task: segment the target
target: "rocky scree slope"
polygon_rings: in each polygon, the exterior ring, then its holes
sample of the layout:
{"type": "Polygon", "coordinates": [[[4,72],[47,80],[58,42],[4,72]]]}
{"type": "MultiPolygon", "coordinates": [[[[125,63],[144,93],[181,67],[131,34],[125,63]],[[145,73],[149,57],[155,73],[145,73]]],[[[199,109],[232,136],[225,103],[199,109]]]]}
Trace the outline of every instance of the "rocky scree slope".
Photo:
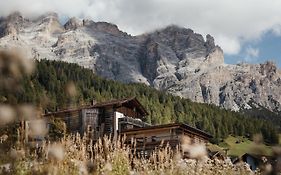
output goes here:
{"type": "Polygon", "coordinates": [[[60,24],[57,14],[53,13],[49,13],[33,19],[27,19],[19,13],[14,13],[8,16],[0,18],[0,48],[5,49],[21,48],[28,58],[39,59],[48,59],[64,61],[78,64],[84,67],[92,69],[94,72],[103,77],[127,83],[133,82],[144,83],[160,90],[164,90],[179,96],[190,99],[195,102],[210,103],[229,109],[235,110],[257,108],[262,107],[277,113],[281,111],[281,71],[271,62],[267,62],[263,64],[248,64],[228,65],[224,63],[224,57],[222,49],[215,45],[213,36],[207,35],[205,40],[202,35],[196,33],[192,30],[172,25],[162,29],[149,33],[137,36],[132,36],[124,32],[120,31],[116,25],[105,22],[95,22],[91,20],[81,20],[74,18],[69,19],[64,25],[60,24]]]}

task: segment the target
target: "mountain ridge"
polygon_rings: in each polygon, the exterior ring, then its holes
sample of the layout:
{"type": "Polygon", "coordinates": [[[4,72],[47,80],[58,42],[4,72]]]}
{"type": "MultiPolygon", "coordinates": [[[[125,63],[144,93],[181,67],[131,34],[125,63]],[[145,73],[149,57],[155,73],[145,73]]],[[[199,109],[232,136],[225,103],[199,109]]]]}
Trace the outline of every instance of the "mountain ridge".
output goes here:
{"type": "Polygon", "coordinates": [[[136,36],[132,36],[120,30],[117,25],[105,22],[95,22],[91,20],[82,20],[75,18],[70,18],[63,26],[59,21],[58,16],[54,13],[49,13],[34,19],[26,19],[19,13],[15,13],[0,19],[0,44],[2,49],[7,48],[20,47],[24,50],[28,57],[36,59],[49,59],[76,63],[84,67],[92,69],[95,73],[103,77],[127,83],[135,82],[149,85],[157,89],[166,91],[179,96],[190,99],[196,102],[209,103],[236,111],[244,109],[250,109],[260,106],[277,113],[281,112],[281,98],[279,95],[281,92],[281,72],[272,62],[268,62],[261,64],[245,64],[229,65],[224,63],[224,59],[223,50],[215,44],[215,40],[211,35],[207,35],[206,38],[190,29],[171,25],[153,32],[136,36]]]}

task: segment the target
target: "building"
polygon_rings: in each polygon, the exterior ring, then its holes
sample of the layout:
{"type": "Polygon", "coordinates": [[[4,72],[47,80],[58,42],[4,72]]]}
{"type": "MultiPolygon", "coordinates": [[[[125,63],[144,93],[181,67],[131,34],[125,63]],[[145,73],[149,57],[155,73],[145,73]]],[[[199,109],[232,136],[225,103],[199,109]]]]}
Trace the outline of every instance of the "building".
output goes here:
{"type": "Polygon", "coordinates": [[[180,144],[181,142],[182,136],[188,136],[191,140],[192,143],[207,143],[212,136],[207,133],[193,127],[189,126],[185,124],[180,124],[175,123],[171,124],[167,124],[161,125],[151,126],[140,128],[134,128],[130,129],[122,130],[122,134],[127,136],[126,137],[126,143],[130,145],[133,139],[136,143],[136,151],[139,152],[143,153],[145,155],[149,155],[156,148],[157,148],[162,145],[165,146],[168,144],[172,149],[176,149],[180,144]]]}
{"type": "Polygon", "coordinates": [[[189,136],[195,144],[198,142],[207,143],[212,136],[207,133],[200,130],[184,124],[169,124],[153,126],[147,123],[143,122],[148,113],[138,100],[134,97],[128,98],[101,103],[94,104],[90,106],[86,106],[74,109],[63,110],[58,112],[50,113],[44,115],[45,118],[58,118],[65,122],[68,132],[75,133],[79,133],[82,135],[86,134],[95,141],[99,138],[105,135],[110,135],[114,137],[119,135],[126,136],[126,143],[130,144],[132,140],[136,140],[137,151],[144,151],[147,153],[157,148],[161,144],[169,144],[172,148],[176,148],[180,143],[181,136],[184,135],[189,136]]]}
{"type": "Polygon", "coordinates": [[[266,155],[253,154],[249,153],[245,153],[245,154],[241,156],[241,160],[249,165],[251,170],[255,171],[258,168],[263,170],[266,167],[264,166],[268,164],[270,165],[274,165],[277,161],[274,157],[266,155]]]}
{"type": "Polygon", "coordinates": [[[82,135],[86,134],[90,135],[93,140],[97,140],[100,136],[108,135],[117,136],[118,133],[123,129],[140,128],[145,127],[150,125],[142,121],[148,113],[136,98],[127,98],[125,99],[115,100],[107,102],[94,104],[90,106],[86,106],[74,109],[63,110],[58,112],[50,113],[44,115],[45,118],[58,118],[65,122],[67,127],[67,131],[71,133],[79,133],[82,135]]]}

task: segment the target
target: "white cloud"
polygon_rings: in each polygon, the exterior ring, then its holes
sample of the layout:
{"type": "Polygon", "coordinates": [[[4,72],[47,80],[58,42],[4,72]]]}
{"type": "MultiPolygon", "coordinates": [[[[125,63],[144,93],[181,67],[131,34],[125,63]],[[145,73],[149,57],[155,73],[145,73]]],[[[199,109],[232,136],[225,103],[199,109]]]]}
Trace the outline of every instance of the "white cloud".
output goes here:
{"type": "Polygon", "coordinates": [[[246,50],[246,55],[253,58],[254,57],[255,58],[259,56],[259,49],[258,48],[254,48],[250,46],[251,47],[247,47],[246,50]]]}
{"type": "Polygon", "coordinates": [[[279,25],[273,27],[272,29],[273,33],[279,36],[281,36],[281,24],[277,24],[279,25]]]}
{"type": "Polygon", "coordinates": [[[8,0],[10,1],[0,0],[0,15],[6,15],[14,11],[20,11],[25,15],[37,15],[49,11],[54,11],[58,13],[62,16],[74,16],[84,18],[90,18],[96,21],[106,21],[114,23],[118,25],[120,29],[132,34],[139,34],[151,31],[170,24],[175,24],[193,29],[197,33],[213,35],[219,44],[227,54],[236,54],[240,52],[241,45],[246,42],[260,38],[262,34],[268,31],[273,31],[277,34],[280,34],[281,28],[281,0],[217,0],[128,0],[8,0]]]}
{"type": "Polygon", "coordinates": [[[257,60],[259,56],[260,52],[259,48],[253,48],[252,46],[248,46],[245,50],[245,55],[243,59],[244,61],[253,63],[253,62],[257,61],[257,60]]]}
{"type": "Polygon", "coordinates": [[[225,53],[230,54],[236,54],[240,52],[240,42],[237,38],[233,37],[230,37],[222,35],[219,35],[215,37],[216,43],[217,44],[222,47],[225,53]]]}

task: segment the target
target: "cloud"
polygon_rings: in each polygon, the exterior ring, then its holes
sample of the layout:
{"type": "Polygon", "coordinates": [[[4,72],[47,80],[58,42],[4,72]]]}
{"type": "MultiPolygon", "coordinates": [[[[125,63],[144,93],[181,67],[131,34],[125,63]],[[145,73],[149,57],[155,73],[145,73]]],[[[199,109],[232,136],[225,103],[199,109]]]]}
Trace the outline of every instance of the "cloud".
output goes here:
{"type": "Polygon", "coordinates": [[[242,56],[243,54],[242,60],[249,63],[254,63],[258,61],[259,60],[260,50],[259,48],[255,48],[251,46],[247,46],[243,52],[242,56]]]}
{"type": "Polygon", "coordinates": [[[217,42],[223,49],[226,54],[235,54],[239,53],[244,43],[253,40],[259,39],[266,31],[274,31],[275,34],[280,34],[281,28],[281,1],[279,0],[223,0],[141,0],[10,0],[8,1],[0,0],[0,15],[6,15],[14,11],[20,11],[25,15],[32,16],[51,11],[55,11],[61,16],[74,16],[82,18],[90,18],[96,21],[106,21],[114,23],[118,25],[120,29],[135,35],[154,30],[170,24],[175,24],[193,29],[194,31],[205,35],[210,34],[214,36],[217,42]]]}
{"type": "Polygon", "coordinates": [[[251,47],[247,47],[246,50],[246,55],[252,58],[255,58],[259,56],[259,49],[258,48],[254,48],[250,46],[251,47]]]}

